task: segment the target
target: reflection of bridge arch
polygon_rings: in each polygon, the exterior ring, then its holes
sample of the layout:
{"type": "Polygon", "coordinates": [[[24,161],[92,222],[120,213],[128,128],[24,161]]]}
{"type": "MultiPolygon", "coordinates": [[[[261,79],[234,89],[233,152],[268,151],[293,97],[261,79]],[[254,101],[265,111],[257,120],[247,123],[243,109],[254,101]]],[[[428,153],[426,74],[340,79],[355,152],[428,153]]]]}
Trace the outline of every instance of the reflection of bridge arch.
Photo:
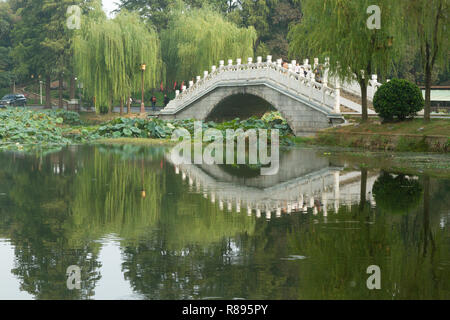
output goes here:
{"type": "MultiPolygon", "coordinates": [[[[341,203],[351,204],[360,200],[359,190],[358,172],[353,172],[341,174],[342,168],[331,166],[326,158],[312,157],[310,162],[303,162],[302,167],[292,159],[302,160],[301,154],[305,153],[303,160],[314,154],[314,150],[293,150],[292,154],[287,153],[282,155],[280,159],[280,172],[273,176],[261,176],[249,178],[235,177],[225,172],[218,165],[181,165],[175,166],[175,174],[180,174],[183,180],[188,182],[190,187],[195,191],[202,194],[213,203],[218,203],[220,209],[239,212],[246,211],[249,216],[253,213],[259,218],[263,213],[269,220],[273,213],[277,218],[284,213],[299,212],[311,212],[315,214],[321,213],[326,217],[330,209],[337,211],[341,203]]],[[[366,198],[373,202],[370,189],[377,176],[373,176],[368,179],[368,192],[366,198]]],[[[171,161],[168,155],[166,160],[171,161]]]]}

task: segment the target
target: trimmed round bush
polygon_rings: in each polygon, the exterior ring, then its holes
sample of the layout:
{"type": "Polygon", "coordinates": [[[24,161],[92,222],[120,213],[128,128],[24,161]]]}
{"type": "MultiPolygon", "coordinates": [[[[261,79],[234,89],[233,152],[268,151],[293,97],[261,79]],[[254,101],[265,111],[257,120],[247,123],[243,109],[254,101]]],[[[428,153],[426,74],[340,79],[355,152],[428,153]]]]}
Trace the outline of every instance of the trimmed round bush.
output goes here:
{"type": "Polygon", "coordinates": [[[395,119],[403,120],[409,117],[414,117],[414,115],[424,107],[424,100],[421,91],[417,85],[405,79],[392,79],[391,81],[384,84],[378,89],[373,99],[373,103],[375,110],[384,121],[391,121],[395,119]]]}

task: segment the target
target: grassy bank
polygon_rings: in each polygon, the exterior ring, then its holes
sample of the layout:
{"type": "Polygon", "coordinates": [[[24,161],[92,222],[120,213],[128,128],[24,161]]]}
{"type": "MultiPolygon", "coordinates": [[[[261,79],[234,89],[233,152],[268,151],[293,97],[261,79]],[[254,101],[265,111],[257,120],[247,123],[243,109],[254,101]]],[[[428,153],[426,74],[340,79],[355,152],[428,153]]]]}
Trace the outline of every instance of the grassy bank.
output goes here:
{"type": "Polygon", "coordinates": [[[348,170],[361,169],[361,168],[372,169],[381,169],[390,172],[400,172],[404,174],[415,175],[421,175],[425,174],[437,178],[450,178],[450,159],[447,155],[441,154],[429,154],[398,153],[387,155],[383,152],[376,151],[356,152],[343,151],[339,152],[331,152],[324,156],[328,157],[332,163],[342,165],[345,163],[349,165],[348,170]]]}
{"type": "Polygon", "coordinates": [[[437,152],[446,153],[450,151],[450,120],[444,119],[432,119],[429,123],[425,123],[422,119],[416,119],[395,123],[380,123],[380,121],[370,120],[366,123],[361,123],[355,120],[351,121],[349,125],[328,129],[318,132],[314,138],[295,138],[294,141],[312,144],[360,148],[367,150],[377,150],[407,152],[437,152]]]}

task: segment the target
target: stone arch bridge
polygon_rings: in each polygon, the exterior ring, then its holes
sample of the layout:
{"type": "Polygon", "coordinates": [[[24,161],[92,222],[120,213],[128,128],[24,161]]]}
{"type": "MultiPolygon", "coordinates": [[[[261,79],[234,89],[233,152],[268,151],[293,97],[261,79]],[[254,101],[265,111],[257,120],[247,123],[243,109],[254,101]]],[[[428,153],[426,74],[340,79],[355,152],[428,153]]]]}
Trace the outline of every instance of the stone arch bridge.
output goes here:
{"type": "Polygon", "coordinates": [[[196,81],[189,81],[189,87],[183,86],[181,93],[177,92],[176,96],[160,113],[160,117],[164,119],[183,119],[214,120],[215,116],[223,118],[245,117],[252,114],[261,114],[270,109],[277,109],[288,123],[296,135],[303,135],[345,122],[340,112],[340,90],[338,86],[328,86],[328,77],[326,72],[321,82],[316,82],[311,67],[307,73],[294,71],[295,61],[286,68],[282,66],[280,58],[275,64],[269,55],[264,63],[259,56],[255,64],[250,57],[247,64],[241,64],[240,58],[235,65],[232,60],[228,60],[228,65],[224,65],[224,60],[220,61],[219,67],[213,66],[210,73],[206,70],[203,77],[197,76],[196,81]]]}

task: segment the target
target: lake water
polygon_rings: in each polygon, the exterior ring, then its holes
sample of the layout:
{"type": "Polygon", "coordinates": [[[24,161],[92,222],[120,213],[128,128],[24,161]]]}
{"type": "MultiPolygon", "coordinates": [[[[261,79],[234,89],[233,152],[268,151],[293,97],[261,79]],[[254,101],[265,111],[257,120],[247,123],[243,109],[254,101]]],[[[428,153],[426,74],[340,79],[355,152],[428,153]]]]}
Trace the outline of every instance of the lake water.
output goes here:
{"type": "Polygon", "coordinates": [[[331,160],[319,150],[297,148],[283,151],[280,156],[280,170],[276,176],[260,176],[259,171],[231,166],[203,165],[173,165],[163,147],[128,146],[73,146],[56,153],[44,155],[25,155],[17,153],[0,153],[0,299],[450,299],[450,180],[389,172],[378,169],[358,169],[357,165],[336,157],[331,160]],[[81,273],[80,289],[68,290],[66,269],[77,265],[81,273]],[[381,289],[368,289],[368,266],[379,266],[381,289]]]}

